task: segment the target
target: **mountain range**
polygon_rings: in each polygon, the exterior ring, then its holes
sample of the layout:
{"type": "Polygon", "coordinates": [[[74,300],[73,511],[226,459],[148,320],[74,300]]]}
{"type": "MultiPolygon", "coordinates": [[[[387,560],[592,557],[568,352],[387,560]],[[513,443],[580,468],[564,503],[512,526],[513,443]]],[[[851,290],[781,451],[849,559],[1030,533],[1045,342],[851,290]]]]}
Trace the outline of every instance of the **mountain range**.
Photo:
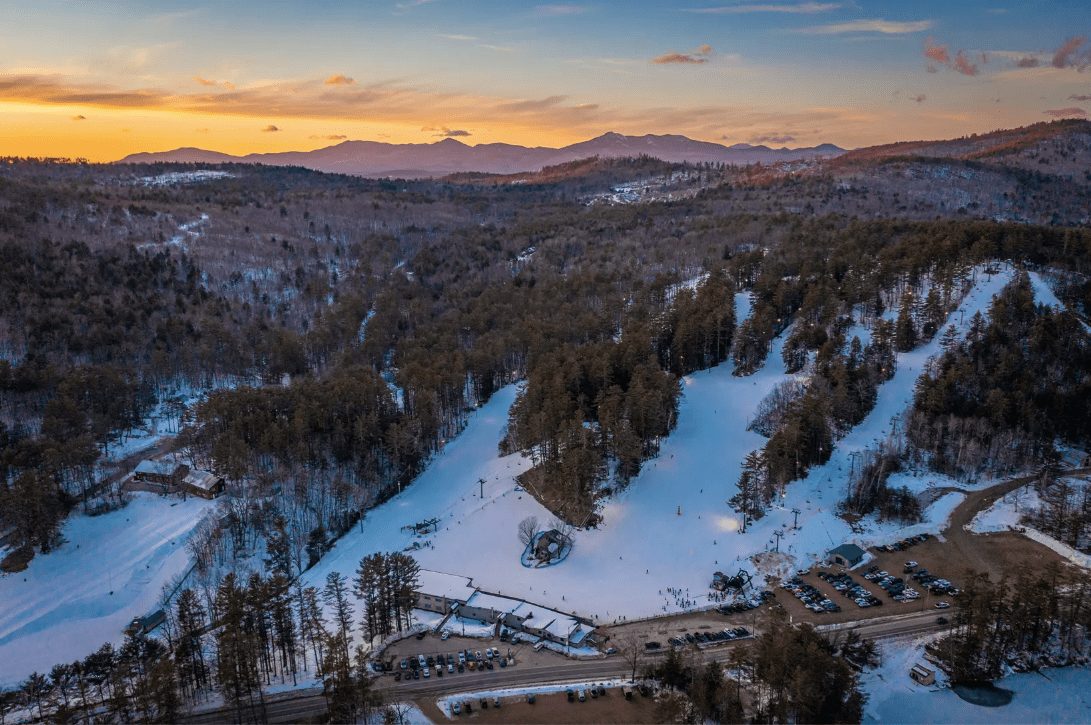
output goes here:
{"type": "Polygon", "coordinates": [[[468,145],[450,137],[434,143],[400,144],[353,140],[314,150],[251,154],[239,156],[190,147],[160,152],[145,152],[129,155],[117,163],[145,163],[168,162],[213,164],[230,163],[250,163],[299,166],[325,172],[378,177],[392,176],[408,178],[434,177],[463,172],[506,174],[539,170],[546,167],[595,156],[609,158],[648,156],[669,162],[720,163],[739,165],[835,157],[846,151],[832,144],[801,148],[772,148],[762,145],[738,144],[730,146],[691,139],[680,135],[657,135],[631,136],[610,132],[592,139],[558,148],[524,146],[500,143],[468,145]]]}

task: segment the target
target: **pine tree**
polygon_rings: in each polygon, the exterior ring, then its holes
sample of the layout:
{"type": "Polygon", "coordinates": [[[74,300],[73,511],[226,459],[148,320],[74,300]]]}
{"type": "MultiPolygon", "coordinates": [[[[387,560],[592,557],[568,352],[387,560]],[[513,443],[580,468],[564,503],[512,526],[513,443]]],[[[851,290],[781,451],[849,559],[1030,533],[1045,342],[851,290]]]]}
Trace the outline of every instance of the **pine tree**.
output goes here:
{"type": "Polygon", "coordinates": [[[347,578],[335,571],[328,574],[323,592],[323,599],[327,607],[333,611],[334,619],[336,640],[344,651],[337,653],[345,662],[349,662],[349,654],[348,645],[353,625],[353,606],[348,596],[347,578]]]}

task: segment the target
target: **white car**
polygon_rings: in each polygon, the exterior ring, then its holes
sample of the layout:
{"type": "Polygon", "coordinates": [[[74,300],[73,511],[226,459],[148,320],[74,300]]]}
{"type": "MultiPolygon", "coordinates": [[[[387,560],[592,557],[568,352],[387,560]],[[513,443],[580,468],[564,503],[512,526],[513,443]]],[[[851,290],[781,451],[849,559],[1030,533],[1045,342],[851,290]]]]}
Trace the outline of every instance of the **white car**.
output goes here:
{"type": "Polygon", "coordinates": [[[430,677],[430,670],[427,666],[423,668],[422,672],[422,676],[426,679],[430,677]]]}
{"type": "Polygon", "coordinates": [[[940,601],[935,604],[935,609],[946,609],[950,607],[950,603],[945,601],[940,601]]]}
{"type": "Polygon", "coordinates": [[[448,630],[444,630],[441,634],[441,640],[445,641],[450,638],[450,633],[448,630]]]}
{"type": "Polygon", "coordinates": [[[453,715],[460,715],[462,709],[461,702],[457,701],[452,704],[451,710],[453,715]]]}

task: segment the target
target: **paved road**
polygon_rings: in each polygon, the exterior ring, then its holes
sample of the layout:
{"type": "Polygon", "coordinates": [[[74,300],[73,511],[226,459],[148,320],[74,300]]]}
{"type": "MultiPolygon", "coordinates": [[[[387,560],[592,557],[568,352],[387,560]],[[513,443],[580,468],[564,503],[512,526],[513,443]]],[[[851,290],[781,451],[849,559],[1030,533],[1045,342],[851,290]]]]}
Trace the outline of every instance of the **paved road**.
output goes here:
{"type": "MultiPolygon", "coordinates": [[[[621,657],[589,660],[563,660],[535,666],[519,666],[498,670],[450,675],[427,679],[396,682],[392,677],[378,677],[374,685],[391,700],[412,700],[424,697],[440,697],[446,694],[570,681],[603,680],[630,676],[631,670],[621,657]]],[[[939,630],[940,626],[936,624],[937,613],[929,611],[827,626],[819,629],[831,634],[854,629],[866,639],[897,639],[939,630]]],[[[309,689],[267,698],[264,722],[286,723],[324,716],[327,703],[319,690],[309,689]]],[[[234,712],[226,709],[205,712],[184,718],[182,722],[198,725],[232,721],[234,712]]],[[[742,640],[697,651],[697,657],[700,662],[729,660],[732,648],[749,640],[742,640]]],[[[665,650],[646,657],[651,661],[665,655],[665,650]]]]}

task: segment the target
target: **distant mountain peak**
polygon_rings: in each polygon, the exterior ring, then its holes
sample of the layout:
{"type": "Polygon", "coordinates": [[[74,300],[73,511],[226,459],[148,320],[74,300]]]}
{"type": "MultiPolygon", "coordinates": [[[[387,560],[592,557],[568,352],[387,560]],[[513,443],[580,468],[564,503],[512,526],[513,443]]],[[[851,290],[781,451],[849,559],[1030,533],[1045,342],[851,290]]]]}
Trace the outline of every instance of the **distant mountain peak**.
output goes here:
{"type": "Polygon", "coordinates": [[[717,143],[692,139],[678,134],[649,134],[634,136],[609,131],[594,138],[559,148],[529,147],[500,143],[469,145],[458,139],[449,137],[430,143],[393,144],[373,141],[351,140],[309,151],[282,152],[236,156],[194,148],[180,148],[172,151],[134,154],[122,159],[121,163],[177,162],[214,164],[235,162],[274,165],[298,165],[321,171],[368,176],[430,177],[467,172],[496,173],[502,174],[528,172],[591,157],[613,158],[647,156],[670,162],[737,164],[770,163],[841,154],[842,150],[830,144],[810,149],[776,149],[739,143],[729,147],[717,143]]]}

